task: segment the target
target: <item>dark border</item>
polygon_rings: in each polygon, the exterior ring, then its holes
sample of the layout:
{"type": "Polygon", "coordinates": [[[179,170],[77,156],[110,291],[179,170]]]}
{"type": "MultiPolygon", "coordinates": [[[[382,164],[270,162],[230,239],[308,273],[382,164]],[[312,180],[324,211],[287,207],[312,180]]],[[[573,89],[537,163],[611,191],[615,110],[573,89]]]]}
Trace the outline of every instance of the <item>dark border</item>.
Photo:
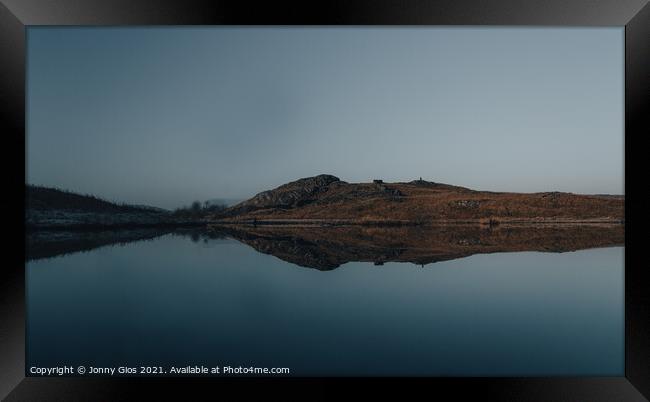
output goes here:
{"type": "Polygon", "coordinates": [[[134,398],[134,391],[145,392],[149,399],[187,398],[187,392],[201,392],[208,398],[235,391],[239,396],[264,395],[282,390],[283,399],[290,397],[331,399],[341,396],[339,386],[353,384],[362,387],[365,396],[382,395],[454,395],[456,400],[469,396],[483,400],[558,401],[641,401],[650,398],[650,298],[646,292],[650,284],[650,275],[634,243],[643,238],[632,232],[640,230],[641,194],[632,180],[632,173],[643,168],[640,145],[650,131],[648,105],[650,90],[650,6],[646,0],[494,0],[490,1],[472,0],[322,0],[295,2],[272,2],[185,0],[0,0],[0,124],[2,135],[2,168],[6,192],[0,200],[11,233],[21,233],[24,226],[24,196],[25,160],[25,26],[41,25],[214,25],[218,24],[271,25],[399,25],[625,26],[625,190],[626,194],[625,305],[625,376],[606,378],[448,378],[409,379],[313,379],[131,378],[115,379],[93,378],[24,378],[25,321],[24,236],[14,235],[4,246],[5,263],[0,273],[0,396],[9,400],[125,400],[134,398]]]}

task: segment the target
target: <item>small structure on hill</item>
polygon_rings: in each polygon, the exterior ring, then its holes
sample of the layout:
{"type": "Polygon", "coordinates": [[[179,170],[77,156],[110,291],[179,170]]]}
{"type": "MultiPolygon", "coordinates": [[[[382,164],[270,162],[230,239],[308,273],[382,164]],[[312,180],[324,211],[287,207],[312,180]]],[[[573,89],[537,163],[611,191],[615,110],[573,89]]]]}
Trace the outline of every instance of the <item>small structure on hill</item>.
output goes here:
{"type": "Polygon", "coordinates": [[[383,184],[383,180],[379,179],[374,179],[373,182],[375,184],[383,184]]]}

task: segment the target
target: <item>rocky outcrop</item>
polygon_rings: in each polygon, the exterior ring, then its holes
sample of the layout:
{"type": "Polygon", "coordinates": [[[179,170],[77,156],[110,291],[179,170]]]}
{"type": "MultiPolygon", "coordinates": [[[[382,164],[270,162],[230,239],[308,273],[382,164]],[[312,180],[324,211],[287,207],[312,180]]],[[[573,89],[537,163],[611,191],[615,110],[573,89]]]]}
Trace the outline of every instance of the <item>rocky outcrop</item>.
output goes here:
{"type": "Polygon", "coordinates": [[[452,205],[461,208],[470,208],[474,209],[479,207],[480,205],[480,201],[476,200],[457,200],[452,203],[452,205]]]}
{"type": "Polygon", "coordinates": [[[274,189],[262,192],[256,195],[252,198],[236,205],[229,209],[228,214],[233,215],[238,213],[247,212],[259,209],[276,208],[292,208],[301,206],[314,201],[317,195],[326,192],[332,183],[342,183],[337,177],[330,175],[323,174],[314,177],[304,178],[288,183],[274,189]]]}
{"type": "Polygon", "coordinates": [[[300,179],[270,190],[259,193],[249,200],[240,203],[212,217],[214,219],[245,217],[249,218],[254,214],[295,210],[311,205],[322,206],[379,198],[395,200],[403,196],[402,192],[395,187],[376,180],[372,183],[347,183],[334,176],[322,174],[317,176],[300,179]]]}
{"type": "Polygon", "coordinates": [[[404,184],[408,184],[414,186],[426,188],[443,189],[453,189],[461,191],[472,191],[463,187],[430,181],[425,180],[421,179],[411,181],[404,184]]]}

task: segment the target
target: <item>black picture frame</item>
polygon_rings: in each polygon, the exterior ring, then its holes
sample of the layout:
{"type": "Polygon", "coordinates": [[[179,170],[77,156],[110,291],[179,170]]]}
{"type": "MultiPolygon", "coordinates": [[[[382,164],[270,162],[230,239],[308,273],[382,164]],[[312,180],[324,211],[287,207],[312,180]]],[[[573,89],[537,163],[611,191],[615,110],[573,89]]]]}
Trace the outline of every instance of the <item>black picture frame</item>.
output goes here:
{"type": "Polygon", "coordinates": [[[650,94],[650,6],[646,0],[522,0],[518,1],[492,0],[397,1],[391,0],[329,0],[292,3],[288,2],[205,1],[201,0],[58,0],[0,0],[0,100],[2,144],[2,168],[6,193],[0,199],[10,235],[4,246],[5,263],[0,272],[0,396],[10,401],[67,400],[129,400],[135,391],[167,398],[187,398],[187,392],[204,392],[207,399],[232,390],[242,396],[252,394],[270,395],[279,391],[283,397],[332,399],[342,395],[340,387],[353,384],[362,388],[364,396],[393,394],[405,397],[422,393],[433,397],[451,392],[455,400],[469,396],[485,400],[554,401],[642,401],[650,397],[650,298],[646,292],[650,285],[650,276],[640,256],[642,237],[638,236],[643,208],[640,190],[632,178],[635,171],[643,172],[640,143],[650,132],[647,107],[650,94]],[[626,197],[625,298],[625,375],[620,377],[598,378],[581,377],[525,378],[420,378],[415,379],[257,378],[43,378],[25,377],[25,317],[24,214],[25,168],[25,61],[26,27],[39,25],[221,25],[451,25],[614,26],[625,27],[625,193],[626,197]]]}

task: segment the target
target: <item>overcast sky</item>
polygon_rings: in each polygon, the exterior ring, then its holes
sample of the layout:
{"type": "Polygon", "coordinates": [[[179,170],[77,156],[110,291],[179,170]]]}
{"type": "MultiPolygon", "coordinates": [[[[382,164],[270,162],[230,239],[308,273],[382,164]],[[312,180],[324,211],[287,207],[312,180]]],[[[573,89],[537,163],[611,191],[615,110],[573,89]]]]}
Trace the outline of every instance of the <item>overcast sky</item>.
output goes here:
{"type": "Polygon", "coordinates": [[[390,27],[258,28],[254,27],[110,28],[29,27],[28,32],[27,178],[29,183],[54,186],[119,201],[171,208],[210,198],[247,198],[258,192],[306,176],[329,173],[351,183],[379,178],[389,181],[408,181],[419,178],[484,190],[531,192],[559,190],[580,193],[623,193],[624,158],[624,35],[623,28],[538,28],[390,27]]]}

